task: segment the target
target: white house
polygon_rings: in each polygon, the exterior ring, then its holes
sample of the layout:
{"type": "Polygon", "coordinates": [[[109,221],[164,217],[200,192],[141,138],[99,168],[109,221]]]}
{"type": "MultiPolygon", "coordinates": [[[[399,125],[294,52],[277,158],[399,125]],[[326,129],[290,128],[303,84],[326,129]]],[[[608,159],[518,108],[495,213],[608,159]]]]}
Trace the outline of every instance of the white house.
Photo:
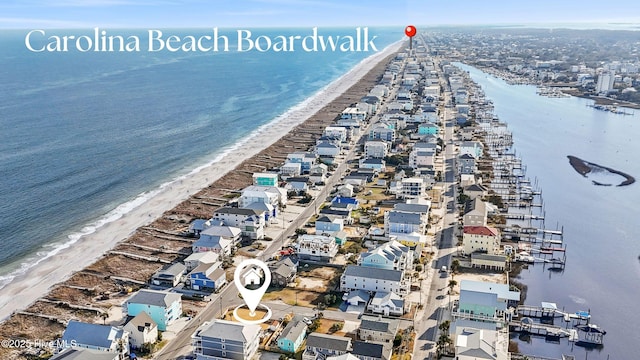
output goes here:
{"type": "Polygon", "coordinates": [[[367,115],[366,111],[355,107],[349,107],[342,111],[341,115],[341,119],[354,119],[358,121],[362,122],[366,120],[367,115]]]}
{"type": "Polygon", "coordinates": [[[341,142],[346,142],[348,137],[348,132],[346,128],[344,127],[329,126],[325,128],[323,132],[323,136],[332,139],[338,140],[341,142]]]}
{"type": "Polygon", "coordinates": [[[309,181],[315,184],[321,183],[325,183],[327,179],[328,166],[324,164],[316,164],[311,167],[311,168],[309,172],[309,181]]]}
{"type": "Polygon", "coordinates": [[[264,203],[273,206],[273,213],[269,215],[276,218],[277,214],[277,210],[281,204],[286,204],[287,200],[287,194],[285,189],[279,187],[267,186],[261,186],[251,185],[242,190],[242,194],[238,200],[238,206],[241,208],[245,208],[254,203],[264,203]]]}
{"type": "Polygon", "coordinates": [[[500,245],[500,238],[498,230],[494,228],[486,226],[464,226],[463,231],[463,250],[465,254],[471,254],[475,252],[485,252],[491,255],[498,254],[500,245]]]}
{"type": "Polygon", "coordinates": [[[488,217],[488,209],[487,204],[478,197],[475,198],[475,199],[468,201],[465,205],[463,216],[463,226],[486,226],[488,217]]]}
{"type": "Polygon", "coordinates": [[[507,334],[493,330],[483,329],[479,329],[472,327],[466,327],[460,326],[456,328],[454,342],[456,359],[463,360],[506,360],[510,359],[508,352],[508,347],[509,339],[507,334]]]}
{"type": "Polygon", "coordinates": [[[208,235],[203,233],[197,241],[192,244],[192,250],[194,253],[205,252],[213,252],[219,255],[229,255],[231,252],[234,243],[231,239],[216,235],[208,235]]]}
{"type": "Polygon", "coordinates": [[[223,207],[215,211],[213,215],[214,220],[222,221],[226,225],[231,227],[240,228],[241,234],[251,239],[264,239],[264,229],[267,224],[265,220],[265,211],[243,208],[223,207]]]}
{"type": "Polygon", "coordinates": [[[158,339],[158,329],[157,325],[146,312],[142,311],[123,326],[125,331],[129,332],[129,339],[131,347],[136,348],[141,348],[146,343],[155,343],[158,339]]]}
{"type": "Polygon", "coordinates": [[[185,258],[184,263],[188,272],[203,264],[214,264],[218,262],[219,256],[217,253],[211,252],[201,252],[199,253],[194,253],[185,258]]]}
{"type": "Polygon", "coordinates": [[[301,163],[289,162],[284,163],[280,168],[280,174],[284,177],[293,177],[301,175],[302,173],[301,163]]]}
{"type": "Polygon", "coordinates": [[[398,295],[393,292],[387,292],[379,291],[381,292],[376,292],[373,298],[366,308],[373,313],[382,314],[386,316],[392,315],[395,316],[402,316],[405,311],[405,301],[398,295]]]}
{"type": "Polygon", "coordinates": [[[435,154],[431,152],[423,150],[417,149],[413,149],[409,156],[409,166],[415,169],[422,167],[430,167],[434,166],[435,162],[435,154]]]}
{"type": "Polygon", "coordinates": [[[483,152],[483,144],[477,141],[465,141],[460,144],[459,151],[459,156],[462,156],[464,154],[468,154],[472,156],[477,159],[478,159],[482,158],[483,152]]]}
{"type": "Polygon", "coordinates": [[[364,147],[364,156],[367,158],[383,158],[387,156],[389,148],[388,144],[384,141],[380,140],[373,140],[371,141],[366,141],[364,147]]]}
{"type": "Polygon", "coordinates": [[[368,252],[362,253],[358,259],[357,264],[361,266],[387,269],[394,270],[409,270],[413,269],[414,252],[408,247],[396,241],[389,241],[368,252]]]}
{"type": "Polygon", "coordinates": [[[412,177],[410,178],[405,178],[401,180],[401,188],[399,194],[396,194],[398,198],[406,199],[410,199],[421,198],[425,196],[426,192],[426,185],[424,179],[416,177],[412,177]]]}
{"type": "MultiPolygon", "coordinates": [[[[301,172],[304,174],[308,173],[313,165],[315,164],[317,158],[316,154],[309,152],[295,152],[287,155],[286,162],[297,163],[301,163],[301,172]]],[[[273,186],[275,185],[270,185],[273,186]]]]}
{"type": "Polygon", "coordinates": [[[339,145],[329,141],[322,141],[316,145],[316,154],[320,157],[332,157],[330,158],[337,157],[341,153],[341,149],[339,145]]]}
{"type": "Polygon", "coordinates": [[[328,262],[332,260],[340,249],[333,236],[313,235],[304,234],[298,237],[297,253],[298,257],[303,260],[307,260],[324,261],[328,262]]]}
{"type": "Polygon", "coordinates": [[[385,224],[385,232],[390,239],[394,239],[405,245],[413,248],[420,244],[424,245],[426,242],[425,230],[426,232],[426,221],[424,220],[424,216],[419,213],[407,212],[395,210],[385,212],[384,220],[385,224]]]}
{"type": "Polygon", "coordinates": [[[409,288],[409,281],[404,279],[404,271],[400,270],[391,270],[352,265],[348,265],[341,278],[341,291],[348,291],[360,289],[373,292],[393,292],[402,296],[408,294],[409,288]]]}

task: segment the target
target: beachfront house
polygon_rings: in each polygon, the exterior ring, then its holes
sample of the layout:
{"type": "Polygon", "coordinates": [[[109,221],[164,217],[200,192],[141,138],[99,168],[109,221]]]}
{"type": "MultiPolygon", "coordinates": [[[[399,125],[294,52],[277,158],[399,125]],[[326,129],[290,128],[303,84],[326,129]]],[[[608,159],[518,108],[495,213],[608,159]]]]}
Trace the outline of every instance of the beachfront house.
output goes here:
{"type": "Polygon", "coordinates": [[[390,241],[381,245],[370,251],[361,254],[357,261],[357,265],[369,267],[393,270],[411,270],[413,267],[414,252],[408,247],[396,241],[390,241]]]}
{"type": "Polygon", "coordinates": [[[213,252],[221,256],[230,255],[234,242],[233,240],[220,236],[214,235],[210,235],[202,233],[199,239],[192,244],[192,250],[194,253],[205,252],[213,252]]]}
{"type": "Polygon", "coordinates": [[[167,287],[173,287],[179,284],[182,280],[183,275],[185,274],[187,269],[185,265],[181,263],[174,263],[169,266],[158,271],[152,276],[151,283],[156,286],[167,287]]]}
{"type": "Polygon", "coordinates": [[[182,303],[180,294],[164,291],[143,289],[130,296],[123,304],[123,312],[130,316],[136,316],[141,312],[146,312],[158,326],[159,331],[166,331],[167,327],[180,317],[182,313],[182,303]]]}
{"type": "Polygon", "coordinates": [[[475,159],[481,159],[482,157],[484,147],[481,142],[475,141],[465,141],[460,144],[459,151],[459,156],[466,154],[472,155],[475,159]]]}
{"type": "Polygon", "coordinates": [[[309,173],[310,169],[316,162],[317,157],[315,153],[311,152],[295,152],[287,155],[286,162],[289,163],[300,163],[301,169],[301,173],[304,174],[309,173]]]}
{"type": "Polygon", "coordinates": [[[186,258],[185,257],[184,263],[186,267],[187,273],[199,266],[203,264],[213,264],[218,263],[219,255],[213,252],[202,252],[198,253],[193,253],[186,258]]]}
{"type": "Polygon", "coordinates": [[[399,320],[396,319],[384,318],[380,316],[362,315],[360,325],[357,331],[358,339],[364,341],[370,341],[389,344],[392,343],[399,328],[399,320]]]}
{"type": "Polygon", "coordinates": [[[367,116],[367,112],[364,110],[360,109],[356,107],[347,107],[346,109],[342,111],[340,118],[341,119],[349,120],[350,119],[356,120],[359,122],[363,122],[366,120],[367,116]]]}
{"type": "Polygon", "coordinates": [[[223,207],[215,211],[213,215],[214,220],[222,221],[227,226],[241,229],[241,235],[253,240],[264,238],[264,229],[267,224],[264,210],[259,210],[242,208],[228,207],[223,207]]]}
{"type": "Polygon", "coordinates": [[[309,260],[326,262],[330,262],[335,256],[339,250],[339,246],[332,236],[314,235],[304,234],[299,236],[296,252],[300,260],[309,260]]]}
{"type": "Polygon", "coordinates": [[[317,156],[324,159],[329,158],[334,158],[341,154],[341,149],[340,145],[334,142],[328,141],[320,141],[315,147],[317,156]]]}
{"type": "Polygon", "coordinates": [[[323,131],[323,135],[321,136],[331,139],[337,140],[341,142],[345,142],[348,140],[348,136],[349,132],[348,131],[345,127],[333,126],[327,126],[323,131]]]}
{"type": "Polygon", "coordinates": [[[403,270],[392,270],[375,268],[353,265],[348,265],[341,277],[341,281],[340,285],[341,291],[347,292],[347,291],[360,289],[373,292],[394,292],[402,296],[408,294],[409,288],[409,281],[405,280],[403,270]]]}
{"type": "Polygon", "coordinates": [[[277,342],[278,348],[282,351],[290,353],[295,353],[299,349],[303,342],[306,336],[307,326],[302,319],[295,318],[289,322],[282,332],[278,338],[277,342]]]}
{"type": "Polygon", "coordinates": [[[158,329],[157,325],[146,312],[143,311],[128,321],[125,325],[123,329],[129,333],[129,340],[131,348],[136,349],[140,349],[145,344],[155,343],[158,339],[158,329]]]}
{"type": "Polygon", "coordinates": [[[301,165],[300,163],[289,162],[285,162],[280,168],[280,175],[285,179],[288,177],[294,177],[299,176],[302,174],[301,165]]]}
{"type": "Polygon", "coordinates": [[[254,173],[252,177],[253,181],[253,185],[260,186],[271,186],[275,187],[278,186],[278,174],[274,173],[254,173]]]}
{"type": "Polygon", "coordinates": [[[190,272],[187,276],[186,282],[187,282],[192,290],[203,291],[201,290],[210,291],[219,291],[226,282],[226,273],[223,269],[219,267],[219,264],[202,264],[190,272]]]}
{"type": "Polygon", "coordinates": [[[352,350],[351,338],[324,334],[314,332],[308,335],[305,350],[302,356],[302,360],[321,360],[333,356],[337,356],[345,354],[352,350]]]}
{"type": "Polygon", "coordinates": [[[70,347],[83,348],[124,355],[129,352],[129,333],[122,329],[108,325],[102,325],[82,322],[74,320],[70,320],[62,336],[61,341],[64,347],[70,347]]]}
{"type": "Polygon", "coordinates": [[[270,218],[277,217],[277,213],[280,206],[286,204],[287,200],[287,193],[284,188],[269,186],[260,186],[252,185],[243,189],[241,195],[238,200],[238,208],[246,208],[257,209],[252,204],[257,203],[270,205],[272,208],[272,213],[267,215],[270,218]]]}
{"type": "Polygon", "coordinates": [[[388,292],[380,291],[375,293],[374,297],[372,298],[370,302],[367,306],[367,310],[373,313],[378,314],[382,314],[385,316],[402,316],[405,311],[405,302],[400,296],[393,292],[388,292]]]}
{"type": "Polygon", "coordinates": [[[210,322],[206,322],[200,326],[192,336],[192,344],[194,348],[194,353],[197,360],[208,360],[231,359],[237,360],[252,359],[258,350],[260,339],[261,327],[258,325],[247,325],[235,322],[223,320],[214,320],[210,322]]]}
{"type": "Polygon", "coordinates": [[[500,242],[500,238],[498,230],[494,228],[486,226],[464,226],[463,231],[463,252],[468,255],[477,252],[481,252],[493,255],[497,254],[499,252],[500,242]]]}
{"type": "Polygon", "coordinates": [[[65,348],[55,355],[48,360],[121,360],[121,354],[111,352],[107,352],[83,348],[65,348]]]}

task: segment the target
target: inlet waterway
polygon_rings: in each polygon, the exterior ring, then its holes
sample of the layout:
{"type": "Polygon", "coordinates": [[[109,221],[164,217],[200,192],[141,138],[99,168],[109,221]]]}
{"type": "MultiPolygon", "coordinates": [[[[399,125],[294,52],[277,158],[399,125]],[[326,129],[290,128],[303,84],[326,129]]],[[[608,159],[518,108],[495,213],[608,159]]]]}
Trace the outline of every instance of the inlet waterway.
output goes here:
{"type": "MultiPolygon", "coordinates": [[[[573,354],[578,359],[635,359],[640,348],[637,338],[640,313],[636,308],[640,298],[640,231],[637,226],[640,201],[640,187],[636,184],[621,187],[611,186],[595,186],[591,180],[582,176],[570,166],[567,156],[572,155],[594,163],[621,171],[637,178],[640,174],[640,161],[636,158],[640,152],[640,112],[629,109],[634,115],[619,115],[587,107],[591,100],[580,98],[548,98],[537,95],[535,85],[512,85],[470,66],[458,64],[483,89],[487,98],[493,101],[496,114],[500,120],[507,123],[514,136],[514,147],[526,166],[528,177],[536,179],[543,193],[547,229],[564,226],[564,240],[567,245],[566,268],[561,272],[551,272],[540,266],[530,266],[522,271],[518,280],[528,286],[526,304],[539,306],[542,301],[554,302],[569,312],[581,310],[591,311],[592,322],[607,330],[603,348],[588,349],[573,346],[565,339],[559,344],[545,342],[544,337],[518,341],[521,353],[558,357],[562,354],[573,354]]],[[[556,325],[564,326],[564,322],[556,320],[556,325]]]]}

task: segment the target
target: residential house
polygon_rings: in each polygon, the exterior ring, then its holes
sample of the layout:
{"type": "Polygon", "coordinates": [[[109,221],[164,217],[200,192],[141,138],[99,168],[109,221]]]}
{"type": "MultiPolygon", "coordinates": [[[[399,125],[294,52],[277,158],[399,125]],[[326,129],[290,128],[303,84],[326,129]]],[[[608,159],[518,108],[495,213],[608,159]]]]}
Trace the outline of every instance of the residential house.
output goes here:
{"type": "Polygon", "coordinates": [[[460,144],[459,151],[459,156],[466,154],[472,155],[476,159],[482,158],[483,152],[483,146],[481,142],[475,141],[464,141],[460,144]]]}
{"type": "Polygon", "coordinates": [[[327,179],[328,166],[324,164],[316,164],[311,167],[311,168],[309,172],[309,181],[315,184],[325,183],[327,179]]]}
{"type": "Polygon", "coordinates": [[[309,188],[308,186],[309,178],[307,177],[290,177],[286,179],[286,183],[285,188],[288,193],[293,193],[298,196],[305,195],[309,188]]]}
{"type": "Polygon", "coordinates": [[[315,224],[315,229],[317,234],[326,233],[331,233],[343,230],[344,226],[344,220],[338,217],[329,215],[324,215],[317,218],[315,224]]]}
{"type": "Polygon", "coordinates": [[[341,197],[353,197],[354,193],[354,186],[350,184],[346,184],[339,186],[337,189],[337,195],[341,197]]]}
{"type": "Polygon", "coordinates": [[[457,327],[455,333],[454,342],[456,359],[463,360],[506,360],[510,359],[508,352],[508,346],[509,340],[507,335],[494,330],[478,329],[471,327],[457,327]]]}
{"type": "Polygon", "coordinates": [[[396,319],[384,318],[380,316],[362,315],[361,319],[361,323],[357,331],[358,339],[365,341],[372,341],[374,342],[391,344],[393,341],[399,328],[399,320],[396,319]]]}
{"type": "Polygon", "coordinates": [[[346,142],[348,139],[348,132],[346,128],[345,127],[327,126],[323,131],[323,136],[328,138],[337,140],[341,142],[346,142]]]}
{"type": "Polygon", "coordinates": [[[246,325],[235,322],[223,320],[215,320],[211,322],[207,322],[200,326],[192,336],[192,342],[197,360],[208,360],[231,359],[239,360],[250,359],[255,355],[259,347],[261,327],[258,325],[246,325]]]}
{"type": "Polygon", "coordinates": [[[365,158],[359,160],[359,167],[361,168],[372,169],[377,173],[383,172],[385,169],[386,164],[385,160],[384,160],[380,158],[365,158]]]}
{"type": "Polygon", "coordinates": [[[426,167],[433,167],[435,163],[435,153],[429,151],[418,149],[413,149],[409,155],[409,166],[414,169],[426,167]]]}
{"type": "Polygon", "coordinates": [[[219,255],[213,252],[203,252],[199,253],[194,253],[189,256],[185,258],[184,263],[186,267],[187,273],[199,266],[203,264],[213,264],[218,263],[219,255]]]}
{"type": "Polygon", "coordinates": [[[500,238],[498,230],[494,228],[486,226],[464,226],[463,231],[463,250],[464,254],[471,254],[475,252],[483,252],[493,256],[499,252],[500,238]]]}
{"type": "Polygon", "coordinates": [[[423,198],[426,193],[426,185],[424,179],[415,177],[405,178],[401,180],[401,189],[399,194],[397,194],[397,197],[403,199],[408,199],[423,198]]]}
{"type": "Polygon", "coordinates": [[[352,119],[356,120],[360,122],[364,122],[366,119],[367,115],[366,111],[360,109],[355,107],[347,107],[346,109],[342,111],[340,118],[343,119],[347,120],[352,119]]]}
{"type": "Polygon", "coordinates": [[[289,322],[280,335],[277,341],[278,347],[281,351],[291,353],[295,353],[299,349],[303,342],[305,338],[307,329],[307,325],[300,319],[295,319],[295,318],[289,322]]]}
{"type": "Polygon", "coordinates": [[[463,188],[463,193],[468,196],[470,200],[474,200],[477,198],[482,198],[488,195],[489,189],[483,185],[481,184],[473,184],[463,188]]]}
{"type": "Polygon", "coordinates": [[[380,344],[371,342],[355,341],[354,340],[352,352],[351,350],[351,354],[355,356],[360,360],[390,360],[392,353],[392,344],[380,344]]]}
{"type": "Polygon", "coordinates": [[[488,213],[487,204],[479,198],[477,196],[475,199],[468,201],[465,205],[463,216],[463,226],[486,226],[487,224],[488,213]]]}
{"type": "Polygon", "coordinates": [[[379,268],[391,270],[411,270],[413,267],[414,252],[408,247],[396,241],[389,241],[368,252],[362,253],[358,259],[357,264],[361,266],[379,268]]]}
{"type": "Polygon", "coordinates": [[[258,202],[259,203],[270,204],[273,208],[273,212],[270,217],[277,217],[277,210],[281,204],[286,204],[287,198],[286,190],[278,187],[266,186],[259,186],[251,185],[242,190],[242,193],[238,200],[238,207],[243,208],[248,208],[250,204],[258,202]]]}
{"type": "Polygon", "coordinates": [[[468,153],[465,153],[458,156],[458,170],[460,174],[475,174],[477,169],[476,162],[476,158],[472,155],[468,153]]]}
{"type": "Polygon", "coordinates": [[[475,174],[460,174],[460,186],[464,188],[470,185],[476,184],[475,174]]]}
{"type": "Polygon", "coordinates": [[[507,258],[503,255],[498,255],[479,253],[475,252],[471,254],[471,267],[476,268],[499,271],[503,272],[506,266],[506,262],[507,258]]]}
{"type": "Polygon", "coordinates": [[[325,359],[328,360],[360,360],[359,358],[354,355],[350,353],[345,353],[345,354],[333,356],[326,357],[325,359]]]}
{"type": "Polygon", "coordinates": [[[403,296],[407,294],[409,289],[409,282],[404,277],[404,271],[400,270],[393,270],[374,268],[364,266],[348,265],[341,277],[341,291],[347,291],[359,289],[374,292],[394,292],[403,296]]]}
{"type": "Polygon", "coordinates": [[[329,262],[333,259],[339,250],[339,246],[331,236],[317,235],[310,235],[306,234],[300,236],[297,245],[297,255],[302,260],[309,260],[329,262]]]}
{"type": "Polygon", "coordinates": [[[302,356],[302,360],[321,360],[331,356],[343,355],[352,350],[351,339],[346,337],[316,333],[314,332],[308,335],[305,350],[302,356]]]}
{"type": "Polygon", "coordinates": [[[188,230],[189,234],[193,236],[198,237],[203,230],[210,226],[210,220],[200,219],[196,219],[191,222],[191,223],[188,230]]]}
{"type": "MultiPolygon", "coordinates": [[[[264,210],[257,210],[244,208],[224,207],[216,210],[213,215],[214,220],[222,221],[227,226],[240,229],[241,235],[253,239],[264,239],[264,228],[267,224],[264,210]]],[[[236,234],[230,234],[235,238],[236,234]]]]}
{"type": "Polygon", "coordinates": [[[460,283],[460,295],[458,313],[454,315],[459,318],[490,322],[494,323],[506,319],[508,316],[507,308],[516,306],[520,300],[520,292],[516,290],[511,290],[509,285],[468,280],[462,280],[460,283]]]}
{"type": "Polygon", "coordinates": [[[283,287],[290,283],[294,281],[297,273],[297,264],[292,261],[290,257],[287,257],[283,259],[270,266],[271,274],[271,284],[276,286],[283,287]]]}
{"type": "MultiPolygon", "coordinates": [[[[295,163],[301,163],[301,173],[304,174],[308,173],[311,169],[311,168],[316,162],[317,157],[315,153],[309,152],[295,152],[287,155],[286,162],[295,163]]],[[[274,186],[276,185],[271,185],[274,186]]]]}
{"type": "Polygon", "coordinates": [[[137,315],[129,320],[125,325],[123,329],[129,333],[129,342],[132,349],[139,349],[146,343],[155,343],[158,339],[158,327],[157,325],[146,312],[142,311],[137,315]]]}
{"type": "Polygon", "coordinates": [[[365,158],[383,158],[387,156],[389,149],[388,145],[386,142],[379,140],[375,140],[373,141],[366,141],[364,147],[364,154],[365,158]]]}
{"type": "Polygon", "coordinates": [[[358,289],[356,290],[352,290],[347,293],[343,296],[343,300],[350,306],[358,306],[356,307],[362,306],[363,309],[369,302],[371,295],[368,291],[358,289]]]}
{"type": "Polygon", "coordinates": [[[190,272],[187,277],[188,282],[192,290],[203,290],[218,291],[227,282],[226,277],[226,272],[216,264],[202,264],[190,272]]]}
{"type": "Polygon", "coordinates": [[[194,253],[203,252],[213,252],[219,255],[230,255],[234,243],[235,242],[227,238],[221,236],[209,235],[202,233],[199,239],[192,244],[192,250],[194,253]]]}
{"type": "Polygon", "coordinates": [[[438,134],[440,128],[436,125],[431,123],[423,123],[425,124],[420,124],[418,127],[418,134],[421,135],[434,135],[438,134]]]}
{"type": "Polygon", "coordinates": [[[389,127],[389,124],[380,123],[379,125],[375,125],[370,131],[368,138],[370,140],[382,140],[386,142],[394,142],[396,138],[396,133],[395,129],[389,127]]]}
{"type": "Polygon", "coordinates": [[[425,217],[419,213],[418,213],[393,210],[385,212],[384,219],[385,232],[389,237],[397,240],[406,246],[413,247],[426,242],[425,232],[427,223],[425,217]]]}
{"type": "Polygon", "coordinates": [[[288,162],[287,162],[280,167],[280,175],[286,178],[287,177],[293,177],[298,176],[302,174],[301,165],[300,163],[288,162]]]}
{"type": "Polygon", "coordinates": [[[123,312],[130,316],[135,316],[142,312],[146,312],[158,326],[159,331],[165,331],[167,327],[180,317],[182,313],[182,303],[180,294],[164,291],[151,290],[147,289],[142,289],[127,299],[123,305],[123,312]]]}
{"type": "Polygon", "coordinates": [[[456,111],[460,114],[470,115],[469,114],[470,110],[470,106],[467,104],[459,104],[457,105],[456,106],[456,111]]]}
{"type": "Polygon", "coordinates": [[[151,282],[153,285],[167,287],[173,287],[179,284],[182,280],[183,275],[186,273],[186,266],[181,263],[174,263],[167,267],[158,271],[153,275],[152,274],[151,282]]]}
{"type": "Polygon", "coordinates": [[[102,351],[83,348],[66,348],[61,351],[48,360],[121,360],[120,354],[115,353],[111,352],[106,352],[102,351]]]}
{"type": "Polygon", "coordinates": [[[381,314],[387,316],[402,316],[405,311],[405,302],[397,293],[391,292],[380,291],[376,292],[370,303],[368,305],[366,309],[374,313],[381,314]]]}
{"type": "Polygon", "coordinates": [[[253,185],[260,186],[277,187],[278,185],[278,174],[274,173],[254,173],[252,177],[253,179],[253,185]]]}
{"type": "Polygon", "coordinates": [[[459,113],[455,115],[455,120],[457,125],[460,126],[465,126],[468,122],[469,120],[467,115],[465,114],[459,113]]]}
{"type": "Polygon", "coordinates": [[[316,153],[319,157],[324,158],[334,158],[341,154],[341,146],[333,142],[327,141],[322,141],[316,145],[316,153]]]}
{"type": "Polygon", "coordinates": [[[82,322],[74,320],[70,320],[61,338],[61,343],[66,347],[83,348],[124,355],[129,352],[129,333],[122,329],[108,325],[102,325],[82,322]]]}

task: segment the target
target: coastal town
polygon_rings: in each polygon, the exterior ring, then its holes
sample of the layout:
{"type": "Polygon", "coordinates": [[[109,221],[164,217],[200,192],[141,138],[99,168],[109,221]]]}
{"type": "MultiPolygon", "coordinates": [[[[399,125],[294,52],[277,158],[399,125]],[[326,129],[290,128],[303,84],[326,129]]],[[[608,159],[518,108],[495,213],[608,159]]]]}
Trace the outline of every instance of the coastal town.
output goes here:
{"type": "MultiPolygon", "coordinates": [[[[282,139],[148,225],[141,228],[87,268],[81,270],[0,325],[2,337],[27,344],[30,338],[44,339],[35,346],[0,349],[3,358],[97,359],[151,358],[160,359],[439,359],[544,359],[533,354],[521,354],[509,333],[522,332],[554,341],[564,337],[578,344],[602,346],[606,332],[591,321],[591,311],[561,308],[553,302],[526,304],[526,288],[515,280],[519,268],[537,265],[548,271],[563,271],[566,251],[562,229],[545,226],[540,191],[528,177],[526,167],[513,151],[513,139],[506,125],[495,116],[492,103],[466,73],[451,63],[464,59],[440,56],[445,51],[420,35],[408,46],[381,61],[362,81],[282,139]],[[273,312],[270,320],[259,325],[236,322],[232,310],[244,302],[233,283],[234,268],[244,259],[264,260],[271,272],[271,283],[262,300],[273,312]],[[555,325],[541,320],[559,318],[555,325]]],[[[611,96],[615,85],[637,86],[637,69],[624,62],[607,64],[598,70],[586,66],[570,73],[588,74],[598,94],[611,96]]],[[[523,75],[531,64],[508,68],[523,75]]],[[[535,76],[551,76],[545,70],[535,76]]]]}

